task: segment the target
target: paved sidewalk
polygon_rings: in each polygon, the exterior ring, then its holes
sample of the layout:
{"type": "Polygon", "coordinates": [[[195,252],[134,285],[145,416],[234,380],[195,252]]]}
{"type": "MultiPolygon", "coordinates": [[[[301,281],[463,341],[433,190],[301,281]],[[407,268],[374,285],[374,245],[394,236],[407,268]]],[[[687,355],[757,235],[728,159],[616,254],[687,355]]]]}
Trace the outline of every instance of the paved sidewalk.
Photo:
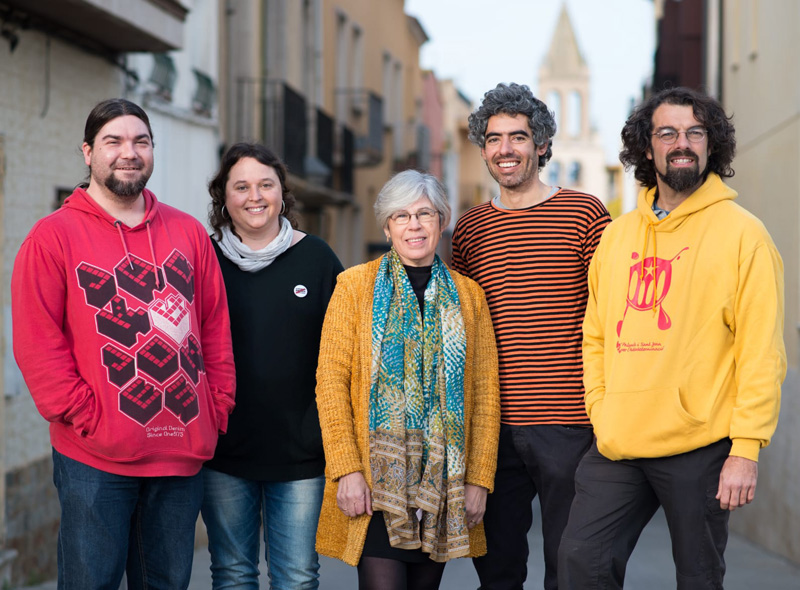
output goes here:
{"type": "MultiPolygon", "coordinates": [[[[725,580],[725,590],[800,590],[800,566],[768,552],[736,535],[732,534],[729,539],[726,555],[727,569],[725,580]]],[[[663,513],[660,509],[642,535],[628,565],[625,586],[626,590],[674,590],[676,586],[668,532],[663,513]]],[[[356,569],[336,560],[321,558],[320,590],[355,590],[357,586],[356,569]]],[[[447,564],[440,590],[472,590],[478,588],[478,580],[470,560],[459,559],[447,564]]],[[[527,588],[541,588],[543,573],[542,549],[538,505],[534,511],[535,517],[529,539],[530,551],[527,588]]],[[[189,590],[207,590],[211,588],[208,550],[204,547],[196,550],[193,568],[193,574],[189,590]]],[[[27,590],[56,590],[56,582],[49,582],[27,590]]],[[[269,588],[265,573],[260,587],[269,588]]]]}

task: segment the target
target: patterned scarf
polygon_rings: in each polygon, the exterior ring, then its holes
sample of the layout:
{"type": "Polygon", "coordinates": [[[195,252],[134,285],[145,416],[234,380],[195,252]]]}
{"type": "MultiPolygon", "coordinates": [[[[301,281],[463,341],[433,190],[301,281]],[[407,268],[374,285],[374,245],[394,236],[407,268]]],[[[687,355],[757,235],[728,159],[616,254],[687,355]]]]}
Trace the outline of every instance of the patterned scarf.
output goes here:
{"type": "Polygon", "coordinates": [[[424,295],[424,318],[420,315],[419,303],[397,253],[393,248],[382,260],[375,280],[372,325],[372,359],[369,421],[373,508],[383,512],[391,546],[405,549],[421,548],[437,563],[468,555],[469,545],[464,492],[465,461],[464,398],[463,384],[466,344],[466,335],[456,286],[447,268],[436,255],[431,276],[424,295]]]}

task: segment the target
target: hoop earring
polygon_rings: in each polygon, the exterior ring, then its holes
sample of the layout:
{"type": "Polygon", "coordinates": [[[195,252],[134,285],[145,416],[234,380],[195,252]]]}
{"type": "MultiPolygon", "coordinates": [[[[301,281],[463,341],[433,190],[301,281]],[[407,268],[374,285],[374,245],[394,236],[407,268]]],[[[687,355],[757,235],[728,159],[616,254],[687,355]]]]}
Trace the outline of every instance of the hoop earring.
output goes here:
{"type": "MultiPolygon", "coordinates": [[[[225,206],[224,204],[221,208],[221,215],[223,219],[226,218],[227,211],[225,206]]],[[[228,217],[229,219],[229,214],[228,217]]]]}
{"type": "Polygon", "coordinates": [[[282,209],[280,214],[283,215],[285,214],[286,210],[286,204],[285,200],[282,200],[282,209]]]}

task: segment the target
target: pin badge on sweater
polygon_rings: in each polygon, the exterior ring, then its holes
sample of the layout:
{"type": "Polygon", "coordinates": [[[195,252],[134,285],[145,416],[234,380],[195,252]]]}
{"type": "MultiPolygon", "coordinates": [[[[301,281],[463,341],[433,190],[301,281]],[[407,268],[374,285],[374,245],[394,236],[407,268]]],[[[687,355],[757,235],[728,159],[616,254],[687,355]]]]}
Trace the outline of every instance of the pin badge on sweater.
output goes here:
{"type": "Polygon", "coordinates": [[[299,298],[303,298],[307,296],[308,292],[308,290],[306,286],[299,284],[294,287],[294,294],[299,298]]]}

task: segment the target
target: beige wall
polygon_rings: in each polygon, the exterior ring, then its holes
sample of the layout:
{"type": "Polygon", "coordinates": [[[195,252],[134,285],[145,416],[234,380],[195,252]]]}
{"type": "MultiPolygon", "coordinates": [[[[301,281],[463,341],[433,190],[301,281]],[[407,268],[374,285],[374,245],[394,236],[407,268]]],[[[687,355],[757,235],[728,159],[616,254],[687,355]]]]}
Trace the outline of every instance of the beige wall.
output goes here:
{"type": "MultiPolygon", "coordinates": [[[[394,172],[395,160],[402,160],[415,148],[416,134],[415,125],[421,120],[422,74],[419,64],[419,42],[406,19],[403,0],[379,0],[369,3],[358,0],[323,0],[323,34],[325,54],[329,59],[325,62],[323,92],[325,109],[331,113],[336,113],[337,81],[337,69],[343,67],[352,68],[352,61],[341,62],[336,60],[338,20],[342,14],[348,24],[359,26],[363,35],[362,56],[363,70],[360,74],[363,89],[371,91],[384,98],[384,120],[383,159],[378,165],[356,168],[354,191],[358,213],[352,216],[352,221],[361,225],[355,230],[361,237],[361,256],[352,261],[359,262],[367,259],[366,243],[385,243],[384,231],[375,224],[372,206],[377,193],[394,172]],[[388,55],[401,68],[400,97],[394,92],[385,93],[384,58],[388,55]],[[401,140],[395,139],[399,132],[401,140]]],[[[366,132],[366,109],[357,117],[348,109],[346,123],[360,135],[366,132]]]]}
{"type": "MultiPolygon", "coordinates": [[[[370,256],[369,247],[383,248],[386,243],[383,231],[374,222],[373,205],[377,193],[394,173],[413,163],[409,157],[417,151],[418,127],[423,121],[423,78],[419,63],[419,50],[427,36],[419,23],[404,13],[404,0],[312,0],[309,10],[293,0],[241,0],[219,17],[225,19],[220,62],[232,70],[221,79],[222,135],[229,143],[245,119],[245,128],[255,138],[260,137],[258,88],[253,87],[246,94],[251,100],[242,104],[238,79],[242,76],[287,82],[304,96],[310,108],[317,105],[339,125],[346,125],[358,137],[367,136],[369,127],[368,93],[373,93],[383,100],[381,139],[383,148],[381,160],[359,165],[359,153],[353,179],[352,202],[347,203],[347,194],[334,205],[331,201],[311,206],[307,213],[314,215],[312,228],[328,240],[346,266],[362,262],[370,256]]],[[[459,125],[466,124],[467,109],[462,123],[456,123],[451,150],[460,155],[462,134],[459,125]]],[[[474,168],[457,167],[452,186],[462,186],[461,170],[471,174],[474,168]]],[[[314,132],[309,123],[308,152],[313,154],[314,132]]],[[[334,168],[342,162],[335,160],[345,152],[334,146],[334,168]]],[[[470,147],[470,158],[479,157],[477,150],[470,147]]]]}
{"type": "Polygon", "coordinates": [[[800,103],[800,41],[796,33],[800,28],[800,4],[794,0],[746,1],[723,2],[722,98],[727,112],[733,115],[737,133],[737,156],[734,162],[735,175],[729,182],[739,193],[738,202],[760,218],[771,234],[784,260],[786,305],[785,334],[789,372],[783,387],[781,415],[777,431],[771,445],[761,452],[756,503],[732,515],[731,527],[747,534],[748,538],[800,563],[800,412],[799,339],[800,305],[800,103]]]}
{"type": "Polygon", "coordinates": [[[480,148],[468,141],[468,118],[474,107],[460,95],[452,80],[441,80],[439,84],[443,105],[445,148],[445,160],[444,178],[446,187],[450,193],[453,212],[452,224],[453,228],[459,216],[471,207],[488,200],[498,191],[496,182],[492,179],[480,154],[480,148]]]}

